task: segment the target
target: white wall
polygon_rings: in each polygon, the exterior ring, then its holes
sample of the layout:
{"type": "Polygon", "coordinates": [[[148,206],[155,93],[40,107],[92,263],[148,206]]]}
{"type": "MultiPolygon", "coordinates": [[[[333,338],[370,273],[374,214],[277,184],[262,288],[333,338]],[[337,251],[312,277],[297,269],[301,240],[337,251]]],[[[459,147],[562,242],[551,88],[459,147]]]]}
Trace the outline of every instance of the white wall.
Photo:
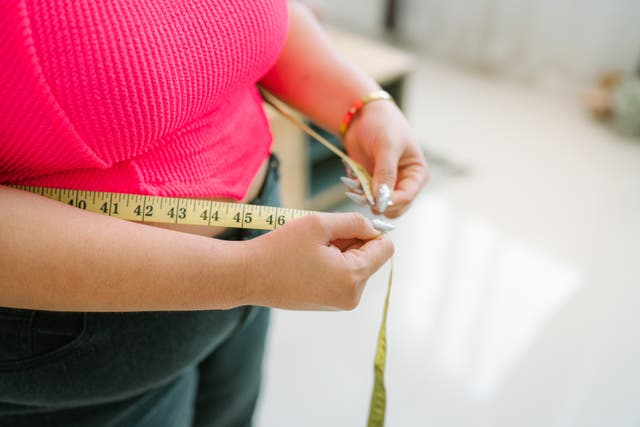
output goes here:
{"type": "MultiPolygon", "coordinates": [[[[546,84],[583,86],[590,83],[599,72],[612,69],[630,72],[638,67],[640,60],[640,1],[634,0],[399,0],[402,5],[399,22],[401,35],[425,51],[465,65],[488,71],[503,73],[546,84]]],[[[384,1],[344,0],[315,0],[324,5],[328,19],[360,30],[371,31],[382,28],[384,1]]]]}

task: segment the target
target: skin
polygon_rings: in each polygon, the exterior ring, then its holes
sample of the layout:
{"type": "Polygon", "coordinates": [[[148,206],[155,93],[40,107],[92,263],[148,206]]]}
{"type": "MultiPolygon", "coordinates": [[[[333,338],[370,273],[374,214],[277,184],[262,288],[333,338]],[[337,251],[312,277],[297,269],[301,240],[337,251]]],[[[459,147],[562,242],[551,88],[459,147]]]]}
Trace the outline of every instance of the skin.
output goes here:
{"type": "MultiPolygon", "coordinates": [[[[173,230],[127,222],[87,212],[28,193],[0,186],[0,288],[0,306],[22,308],[73,311],[132,311],[226,309],[249,304],[303,310],[342,310],[356,307],[369,277],[390,258],[394,250],[392,242],[373,228],[369,220],[356,213],[315,214],[295,220],[277,230],[247,242],[229,242],[194,234],[186,230],[173,230]],[[42,218],[48,218],[46,232],[42,232],[42,218]]],[[[290,9],[290,30],[287,43],[278,61],[260,83],[319,123],[336,132],[344,114],[353,101],[378,88],[377,84],[338,55],[311,15],[303,6],[293,3],[290,9]]],[[[374,102],[362,109],[348,131],[345,142],[351,155],[372,170],[375,184],[385,182],[396,189],[391,197],[395,205],[384,214],[394,218],[406,209],[426,180],[426,165],[411,135],[409,125],[395,105],[389,102],[374,102]]]]}
{"type": "MultiPolygon", "coordinates": [[[[354,101],[381,88],[376,82],[358,69],[333,48],[330,41],[308,9],[296,3],[291,3],[290,35],[285,48],[278,61],[261,82],[267,89],[299,110],[327,129],[337,134],[345,114],[354,101]]],[[[384,214],[390,218],[395,218],[404,213],[428,179],[427,164],[405,117],[394,103],[387,101],[374,101],[363,107],[353,119],[344,139],[345,146],[350,156],[368,169],[373,178],[373,189],[384,183],[394,190],[391,197],[393,205],[385,210],[384,214]]]]}

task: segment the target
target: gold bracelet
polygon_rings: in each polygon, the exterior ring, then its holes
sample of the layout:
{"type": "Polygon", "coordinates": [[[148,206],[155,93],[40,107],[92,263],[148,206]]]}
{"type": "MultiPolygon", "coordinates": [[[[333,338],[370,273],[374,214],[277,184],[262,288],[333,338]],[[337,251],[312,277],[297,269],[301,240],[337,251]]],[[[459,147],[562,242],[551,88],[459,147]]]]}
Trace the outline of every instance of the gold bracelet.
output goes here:
{"type": "Polygon", "coordinates": [[[348,129],[350,124],[354,117],[363,106],[371,102],[379,100],[389,100],[393,102],[393,99],[389,93],[383,90],[378,90],[373,92],[372,92],[358,100],[351,106],[345,115],[339,129],[340,135],[344,137],[348,129]]]}

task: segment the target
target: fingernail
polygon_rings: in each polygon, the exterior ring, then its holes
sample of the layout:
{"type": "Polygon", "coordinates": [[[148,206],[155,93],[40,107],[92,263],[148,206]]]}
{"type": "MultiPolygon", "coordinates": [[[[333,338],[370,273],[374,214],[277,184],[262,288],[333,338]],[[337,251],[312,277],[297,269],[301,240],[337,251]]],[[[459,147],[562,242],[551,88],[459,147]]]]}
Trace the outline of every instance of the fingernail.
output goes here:
{"type": "Polygon", "coordinates": [[[356,194],[352,192],[346,192],[345,195],[356,204],[364,206],[368,206],[369,205],[366,198],[362,195],[356,194]]]}
{"type": "Polygon", "coordinates": [[[346,177],[340,177],[340,179],[348,188],[357,192],[362,192],[362,188],[359,181],[355,179],[353,179],[346,177]]]}
{"type": "Polygon", "coordinates": [[[342,160],[345,170],[348,176],[353,179],[356,179],[356,176],[353,170],[349,164],[343,160],[342,160]]]}
{"type": "Polygon", "coordinates": [[[389,205],[388,204],[391,194],[391,190],[387,184],[382,184],[378,186],[376,194],[376,209],[381,213],[383,213],[389,205]]]}
{"type": "Polygon", "coordinates": [[[373,227],[377,230],[382,232],[386,232],[394,230],[396,228],[395,225],[386,222],[376,218],[372,218],[371,220],[373,227]]]}
{"type": "Polygon", "coordinates": [[[389,199],[387,203],[387,206],[392,206],[394,205],[393,201],[389,199]]]}

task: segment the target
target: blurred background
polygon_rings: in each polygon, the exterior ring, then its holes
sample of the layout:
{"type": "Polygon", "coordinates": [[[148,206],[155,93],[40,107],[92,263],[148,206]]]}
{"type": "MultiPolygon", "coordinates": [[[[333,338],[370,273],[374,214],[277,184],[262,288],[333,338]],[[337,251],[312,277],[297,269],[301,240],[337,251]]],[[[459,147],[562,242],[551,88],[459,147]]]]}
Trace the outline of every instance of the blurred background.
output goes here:
{"type": "MultiPolygon", "coordinates": [[[[432,178],[407,215],[396,221],[397,229],[390,234],[396,245],[394,283],[388,317],[387,426],[640,426],[640,120],[640,3],[636,0],[351,0],[309,1],[340,49],[393,93],[410,120],[430,162],[432,178]]],[[[389,268],[388,264],[371,279],[358,309],[345,313],[311,313],[275,311],[268,346],[264,389],[257,420],[257,426],[365,426],[373,377],[373,360],[389,268]]],[[[343,174],[341,165],[276,115],[271,115],[277,150],[282,153],[285,202],[291,206],[345,210],[359,209],[345,202],[338,177],[343,174]]]]}

